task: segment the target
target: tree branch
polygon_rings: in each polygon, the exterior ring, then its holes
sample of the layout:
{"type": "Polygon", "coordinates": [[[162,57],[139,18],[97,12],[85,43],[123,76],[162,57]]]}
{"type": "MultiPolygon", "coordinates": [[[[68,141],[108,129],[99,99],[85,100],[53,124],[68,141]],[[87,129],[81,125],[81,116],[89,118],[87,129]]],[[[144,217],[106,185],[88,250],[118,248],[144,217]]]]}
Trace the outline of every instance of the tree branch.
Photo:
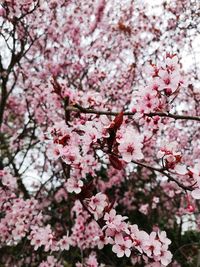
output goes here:
{"type": "MultiPolygon", "coordinates": [[[[71,111],[83,113],[88,114],[107,115],[111,115],[115,116],[119,114],[121,112],[117,112],[102,110],[98,110],[87,108],[85,108],[77,104],[76,104],[72,106],[67,106],[66,109],[67,111],[71,111]]],[[[183,115],[174,114],[166,112],[152,112],[154,113],[143,114],[149,117],[153,117],[156,116],[172,118],[176,120],[191,120],[200,121],[200,117],[197,116],[183,115]]],[[[136,112],[124,112],[124,115],[129,116],[129,115],[131,116],[135,115],[136,112]]]]}
{"type": "Polygon", "coordinates": [[[193,190],[193,186],[186,186],[181,183],[173,177],[168,173],[167,174],[166,169],[162,168],[159,168],[153,167],[149,165],[135,161],[132,160],[131,162],[138,165],[149,169],[153,171],[156,171],[167,177],[169,181],[175,182],[178,186],[184,190],[192,191],[193,190]]]}

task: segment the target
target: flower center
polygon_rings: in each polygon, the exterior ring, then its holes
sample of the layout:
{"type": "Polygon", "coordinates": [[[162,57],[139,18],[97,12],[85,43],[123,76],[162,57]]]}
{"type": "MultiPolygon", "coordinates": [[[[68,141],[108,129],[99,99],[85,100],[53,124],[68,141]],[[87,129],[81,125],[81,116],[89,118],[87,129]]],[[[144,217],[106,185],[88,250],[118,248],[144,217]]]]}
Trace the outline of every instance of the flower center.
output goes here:
{"type": "Polygon", "coordinates": [[[130,144],[127,148],[127,152],[132,154],[134,151],[134,149],[130,144]]]}

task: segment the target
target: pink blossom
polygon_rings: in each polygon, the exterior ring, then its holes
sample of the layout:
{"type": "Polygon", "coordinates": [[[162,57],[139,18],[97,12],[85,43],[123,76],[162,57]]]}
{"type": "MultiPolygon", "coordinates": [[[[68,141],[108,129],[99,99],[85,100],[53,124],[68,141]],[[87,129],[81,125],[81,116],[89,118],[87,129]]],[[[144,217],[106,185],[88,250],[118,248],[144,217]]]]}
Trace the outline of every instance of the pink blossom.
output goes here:
{"type": "Polygon", "coordinates": [[[64,235],[66,236],[63,236],[61,240],[59,240],[58,245],[59,246],[61,250],[69,250],[71,244],[71,240],[69,236],[68,235],[64,235]]]}
{"type": "Polygon", "coordinates": [[[157,240],[157,236],[156,232],[152,232],[149,236],[149,239],[144,242],[144,244],[143,248],[148,257],[149,257],[153,256],[152,257],[160,255],[161,251],[161,243],[157,240]]]}
{"type": "Polygon", "coordinates": [[[11,175],[10,173],[5,170],[3,170],[2,172],[1,170],[0,177],[1,180],[3,185],[6,186],[12,190],[18,189],[17,188],[17,182],[16,178],[11,175]]]}
{"type": "Polygon", "coordinates": [[[127,162],[131,162],[131,160],[139,160],[143,158],[144,157],[141,148],[142,150],[143,145],[142,142],[142,138],[135,130],[131,128],[127,128],[125,132],[119,140],[118,138],[119,145],[118,149],[122,156],[122,159],[126,161],[127,162]]]}
{"type": "Polygon", "coordinates": [[[31,241],[31,245],[34,246],[34,250],[37,250],[39,247],[44,246],[44,249],[46,252],[50,250],[55,251],[56,251],[59,249],[54,239],[54,235],[49,224],[45,227],[41,227],[35,226],[32,227],[32,230],[29,236],[29,238],[31,241]]]}
{"type": "Polygon", "coordinates": [[[57,259],[53,256],[48,256],[46,261],[41,262],[38,267],[61,267],[64,266],[60,264],[57,259]]]}
{"type": "Polygon", "coordinates": [[[139,211],[144,214],[147,215],[148,213],[149,208],[149,204],[144,204],[140,206],[139,211]]]}
{"type": "Polygon", "coordinates": [[[178,63],[178,59],[177,55],[172,55],[171,57],[169,54],[166,58],[164,63],[167,68],[170,72],[177,71],[179,70],[180,66],[178,63]]]}
{"type": "Polygon", "coordinates": [[[179,72],[175,72],[175,71],[171,73],[166,70],[159,70],[159,75],[160,79],[159,84],[159,90],[165,90],[166,94],[166,95],[170,95],[175,92],[178,87],[180,80],[180,76],[179,72]]]}
{"type": "Polygon", "coordinates": [[[81,160],[79,148],[77,147],[73,147],[73,148],[66,146],[64,148],[60,150],[60,155],[65,163],[68,164],[78,164],[80,161],[81,160]]]}
{"type": "Polygon", "coordinates": [[[123,231],[127,233],[129,233],[128,227],[126,223],[123,221],[127,219],[127,217],[126,216],[122,216],[118,214],[116,214],[116,211],[112,209],[110,212],[105,214],[104,218],[106,222],[106,224],[105,228],[107,228],[106,231],[110,233],[112,235],[116,235],[116,233],[119,233],[123,231]]]}
{"type": "Polygon", "coordinates": [[[192,197],[196,199],[200,199],[200,160],[198,160],[195,164],[193,168],[189,168],[190,172],[191,172],[192,176],[196,182],[198,187],[191,192],[192,197]]]}
{"type": "Polygon", "coordinates": [[[177,142],[175,141],[166,145],[159,150],[158,154],[157,154],[159,158],[163,158],[165,162],[167,168],[173,170],[179,174],[183,175],[187,173],[187,170],[185,165],[181,163],[182,155],[180,154],[182,153],[177,151],[177,142]]]}
{"type": "Polygon", "coordinates": [[[86,263],[87,267],[98,267],[99,265],[95,254],[93,253],[91,253],[86,261],[86,263]]]}
{"type": "Polygon", "coordinates": [[[172,259],[172,255],[170,251],[163,249],[161,249],[161,255],[160,255],[157,257],[154,258],[158,260],[162,263],[162,265],[166,266],[170,263],[172,259]]]}
{"type": "Polygon", "coordinates": [[[132,241],[129,239],[127,238],[126,240],[126,236],[124,239],[121,235],[121,238],[118,238],[116,244],[112,246],[112,251],[117,254],[117,257],[123,257],[124,255],[124,254],[128,257],[129,257],[131,253],[132,241]]]}
{"type": "Polygon", "coordinates": [[[162,243],[166,246],[169,247],[167,246],[171,244],[171,240],[168,239],[165,231],[160,231],[162,232],[158,232],[158,236],[161,243],[162,243]]]}
{"type": "Polygon", "coordinates": [[[88,201],[88,206],[90,210],[94,215],[95,219],[97,220],[103,216],[103,212],[105,208],[106,207],[108,206],[107,197],[106,195],[101,193],[97,193],[96,195],[91,197],[88,201]]]}
{"type": "Polygon", "coordinates": [[[83,182],[82,180],[78,180],[75,178],[70,178],[67,180],[66,187],[67,191],[71,193],[74,192],[77,194],[79,194],[81,191],[82,186],[83,188],[83,182]]]}

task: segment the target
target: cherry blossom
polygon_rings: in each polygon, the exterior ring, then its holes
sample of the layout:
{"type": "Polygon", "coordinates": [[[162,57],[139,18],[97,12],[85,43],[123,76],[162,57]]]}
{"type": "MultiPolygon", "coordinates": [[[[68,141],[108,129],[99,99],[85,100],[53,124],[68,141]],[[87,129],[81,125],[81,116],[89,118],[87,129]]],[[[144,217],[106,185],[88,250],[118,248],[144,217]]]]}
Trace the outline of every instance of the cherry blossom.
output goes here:
{"type": "Polygon", "coordinates": [[[164,90],[166,95],[170,95],[176,91],[178,87],[180,80],[180,78],[179,73],[173,72],[174,73],[170,73],[166,70],[161,70],[163,69],[159,70],[159,75],[160,79],[159,84],[159,90],[164,90]]]}
{"type": "Polygon", "coordinates": [[[190,174],[191,175],[193,176],[198,186],[198,188],[194,189],[191,194],[193,198],[198,199],[200,199],[200,163],[198,160],[197,162],[194,166],[194,168],[189,168],[190,174]]]}
{"type": "Polygon", "coordinates": [[[116,253],[118,257],[123,257],[125,254],[128,258],[130,256],[131,252],[130,248],[132,247],[132,241],[129,239],[126,240],[126,239],[121,238],[120,242],[118,238],[118,242],[114,245],[113,244],[112,251],[116,253]]]}
{"type": "Polygon", "coordinates": [[[168,144],[160,149],[158,153],[158,157],[163,159],[166,165],[166,168],[173,170],[179,174],[183,174],[182,175],[187,173],[187,170],[185,165],[181,164],[181,159],[182,157],[181,152],[177,152],[177,142],[172,142],[168,144]]]}
{"type": "Polygon", "coordinates": [[[133,129],[131,129],[130,127],[126,129],[125,133],[123,133],[123,138],[118,139],[119,145],[119,152],[121,153],[123,160],[125,160],[127,162],[131,162],[131,160],[139,160],[143,158],[142,150],[141,150],[143,146],[142,141],[142,136],[141,136],[133,129]]]}
{"type": "Polygon", "coordinates": [[[71,192],[69,193],[75,192],[77,194],[81,192],[81,188],[83,185],[83,181],[79,180],[78,179],[78,182],[76,178],[72,178],[68,179],[66,186],[68,192],[71,192]]]}
{"type": "Polygon", "coordinates": [[[16,178],[11,175],[10,173],[5,170],[1,171],[0,172],[0,176],[2,184],[8,188],[14,191],[16,188],[17,190],[17,183],[16,178]]]}
{"type": "Polygon", "coordinates": [[[105,208],[106,207],[108,206],[107,199],[106,195],[101,193],[99,193],[97,194],[91,198],[89,200],[88,207],[92,213],[93,213],[96,220],[97,220],[101,217],[103,216],[103,212],[105,208]]]}
{"type": "Polygon", "coordinates": [[[23,266],[58,267],[75,265],[80,267],[113,266],[182,266],[187,261],[189,265],[196,266],[198,257],[196,248],[193,244],[198,240],[199,231],[200,167],[200,139],[199,132],[200,110],[198,30],[199,21],[198,2],[188,0],[166,1],[155,4],[150,1],[128,0],[124,2],[117,0],[76,1],[54,0],[2,0],[0,6],[0,149],[0,266],[23,266]]]}
{"type": "Polygon", "coordinates": [[[61,250],[69,250],[70,245],[71,243],[70,239],[68,235],[64,236],[63,236],[61,240],[59,240],[58,245],[60,246],[61,250]]]}

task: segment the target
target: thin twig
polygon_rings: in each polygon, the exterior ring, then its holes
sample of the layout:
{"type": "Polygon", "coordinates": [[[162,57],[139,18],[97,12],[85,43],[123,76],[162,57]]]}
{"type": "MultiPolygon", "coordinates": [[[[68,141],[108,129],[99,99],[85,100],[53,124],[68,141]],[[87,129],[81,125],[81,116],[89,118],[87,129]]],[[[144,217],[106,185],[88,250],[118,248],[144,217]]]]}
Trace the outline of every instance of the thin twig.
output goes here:
{"type": "Polygon", "coordinates": [[[173,181],[174,182],[180,187],[185,190],[191,191],[193,190],[193,186],[186,186],[181,183],[173,177],[168,173],[165,171],[168,171],[164,168],[159,168],[153,167],[149,165],[135,161],[132,160],[131,162],[138,165],[149,169],[153,171],[156,171],[162,174],[167,177],[169,181],[173,181]]]}

